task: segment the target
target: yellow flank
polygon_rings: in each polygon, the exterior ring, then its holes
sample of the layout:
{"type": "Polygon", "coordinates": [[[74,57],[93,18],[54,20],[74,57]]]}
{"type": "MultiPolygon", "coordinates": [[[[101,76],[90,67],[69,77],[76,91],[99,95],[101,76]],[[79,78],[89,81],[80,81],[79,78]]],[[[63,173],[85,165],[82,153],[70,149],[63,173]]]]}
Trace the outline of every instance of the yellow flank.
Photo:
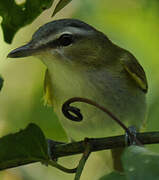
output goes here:
{"type": "Polygon", "coordinates": [[[49,75],[48,68],[45,73],[44,86],[44,105],[46,105],[53,106],[52,99],[52,95],[51,80],[49,75]]]}

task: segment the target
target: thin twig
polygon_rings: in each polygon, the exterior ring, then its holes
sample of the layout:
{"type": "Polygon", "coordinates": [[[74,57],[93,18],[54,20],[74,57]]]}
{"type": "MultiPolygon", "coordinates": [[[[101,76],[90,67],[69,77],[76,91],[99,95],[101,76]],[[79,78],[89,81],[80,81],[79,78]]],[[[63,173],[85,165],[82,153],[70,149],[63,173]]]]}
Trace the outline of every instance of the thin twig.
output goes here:
{"type": "Polygon", "coordinates": [[[46,162],[47,164],[52,166],[64,172],[69,173],[75,173],[77,169],[78,168],[69,169],[60,165],[54,161],[50,160],[46,162]]]}
{"type": "Polygon", "coordinates": [[[81,121],[83,118],[82,114],[80,113],[80,109],[77,108],[69,105],[72,103],[77,102],[83,102],[94,106],[106,113],[108,115],[123,128],[128,135],[135,141],[137,145],[142,145],[140,141],[136,138],[136,136],[130,132],[129,128],[127,128],[123,122],[119,119],[110,111],[105,107],[104,107],[92,100],[85,98],[78,97],[75,97],[71,98],[64,103],[62,107],[62,111],[65,116],[69,119],[73,121],[81,121]],[[72,113],[76,114],[74,115],[70,114],[72,113]]]}

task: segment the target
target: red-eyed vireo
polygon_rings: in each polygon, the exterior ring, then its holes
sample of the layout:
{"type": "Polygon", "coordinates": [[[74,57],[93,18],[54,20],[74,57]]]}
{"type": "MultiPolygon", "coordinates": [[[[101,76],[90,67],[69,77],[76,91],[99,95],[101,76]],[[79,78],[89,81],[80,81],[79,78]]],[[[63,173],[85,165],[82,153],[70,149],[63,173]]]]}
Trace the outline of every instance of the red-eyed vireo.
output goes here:
{"type": "Polygon", "coordinates": [[[46,24],[39,28],[32,37],[31,41],[27,44],[14,50],[8,54],[8,57],[13,58],[18,58],[30,56],[35,56],[41,59],[47,68],[45,76],[45,81],[44,86],[45,92],[45,96],[47,103],[52,105],[59,118],[60,121],[68,136],[74,140],[81,140],[87,137],[103,137],[122,134],[123,133],[122,129],[108,116],[96,108],[82,103],[77,103],[76,106],[80,109],[84,119],[80,122],[73,122],[64,117],[61,108],[63,103],[70,98],[75,97],[84,97],[95,101],[112,112],[128,126],[135,126],[139,131],[145,119],[146,105],[145,96],[148,88],[145,73],[143,69],[134,56],[129,52],[112,43],[104,34],[91,26],[81,21],[73,19],[61,19],[46,24]]]}

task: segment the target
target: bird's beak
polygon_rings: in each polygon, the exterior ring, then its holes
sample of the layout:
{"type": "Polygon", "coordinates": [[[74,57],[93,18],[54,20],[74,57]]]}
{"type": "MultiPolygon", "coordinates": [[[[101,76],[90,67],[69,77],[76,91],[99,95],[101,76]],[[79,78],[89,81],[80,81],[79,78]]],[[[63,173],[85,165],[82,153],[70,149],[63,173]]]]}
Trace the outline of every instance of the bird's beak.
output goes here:
{"type": "Polygon", "coordinates": [[[35,47],[34,49],[31,43],[29,43],[25,45],[15,49],[10,52],[7,56],[7,57],[12,58],[20,58],[30,56],[34,55],[32,54],[36,51],[35,47]]]}

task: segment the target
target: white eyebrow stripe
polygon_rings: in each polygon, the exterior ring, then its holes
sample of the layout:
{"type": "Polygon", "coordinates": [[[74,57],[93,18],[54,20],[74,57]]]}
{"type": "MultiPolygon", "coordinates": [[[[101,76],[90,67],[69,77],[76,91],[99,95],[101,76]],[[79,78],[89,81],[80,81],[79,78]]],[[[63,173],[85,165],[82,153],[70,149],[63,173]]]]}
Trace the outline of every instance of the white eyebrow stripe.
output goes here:
{"type": "Polygon", "coordinates": [[[81,28],[73,27],[70,26],[69,28],[68,26],[66,31],[62,31],[60,34],[60,32],[55,36],[54,40],[59,38],[61,35],[66,34],[70,34],[75,35],[73,34],[78,34],[81,35],[79,34],[83,35],[81,34],[85,35],[83,34],[87,35],[93,32],[91,31],[85,30],[81,28]]]}
{"type": "Polygon", "coordinates": [[[53,40],[60,38],[60,36],[65,35],[63,34],[68,34],[72,35],[72,33],[68,31],[64,31],[64,32],[57,34],[53,40]]]}
{"type": "Polygon", "coordinates": [[[71,26],[67,28],[67,31],[72,33],[73,34],[85,34],[86,35],[92,33],[92,30],[86,30],[82,28],[75,27],[71,27],[71,26]]]}

